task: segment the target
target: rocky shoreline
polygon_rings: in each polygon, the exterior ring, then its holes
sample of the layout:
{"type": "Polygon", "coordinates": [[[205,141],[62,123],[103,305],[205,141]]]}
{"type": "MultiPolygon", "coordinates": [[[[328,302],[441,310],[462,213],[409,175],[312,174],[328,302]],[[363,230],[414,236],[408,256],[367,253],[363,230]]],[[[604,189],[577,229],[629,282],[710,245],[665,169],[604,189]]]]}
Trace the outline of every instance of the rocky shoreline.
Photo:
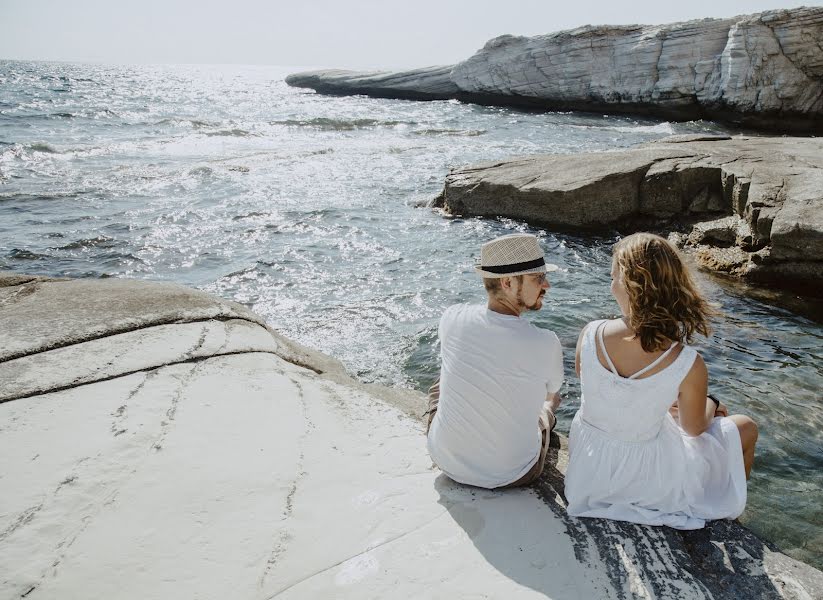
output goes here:
{"type": "Polygon", "coordinates": [[[456,485],[434,470],[426,453],[420,418],[425,399],[419,393],[357,383],[336,360],[286,340],[245,307],[176,285],[124,280],[68,280],[0,273],[0,461],[4,492],[0,500],[0,596],[35,598],[67,597],[336,598],[441,596],[655,598],[823,598],[823,572],[790,558],[736,522],[715,522],[702,530],[686,532],[592,519],[572,519],[565,513],[562,482],[567,457],[564,439],[556,438],[549,469],[532,490],[488,491],[456,485]]]}
{"type": "Polygon", "coordinates": [[[509,217],[556,229],[577,230],[652,230],[670,234],[673,240],[693,253],[700,266],[749,281],[813,291],[823,280],[823,139],[818,138],[675,136],[622,151],[581,154],[531,156],[456,168],[447,175],[443,192],[430,204],[452,215],[509,217]]]}
{"type": "Polygon", "coordinates": [[[807,135],[823,132],[823,7],[806,7],[721,19],[705,19],[665,25],[590,26],[533,37],[504,35],[491,40],[473,56],[455,65],[395,72],[315,71],[289,75],[288,85],[313,89],[320,93],[340,95],[362,94],[376,97],[421,100],[455,99],[481,104],[528,107],[549,110],[571,110],[648,115],[678,121],[709,119],[743,127],[807,135]]]}

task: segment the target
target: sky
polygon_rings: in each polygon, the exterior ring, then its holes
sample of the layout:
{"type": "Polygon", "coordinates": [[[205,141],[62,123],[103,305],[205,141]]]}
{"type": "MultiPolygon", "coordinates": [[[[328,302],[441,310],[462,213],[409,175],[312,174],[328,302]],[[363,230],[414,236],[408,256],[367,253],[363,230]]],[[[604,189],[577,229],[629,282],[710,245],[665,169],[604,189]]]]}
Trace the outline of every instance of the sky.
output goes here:
{"type": "Polygon", "coordinates": [[[664,0],[621,2],[602,0],[311,0],[69,0],[0,0],[0,59],[57,60],[74,62],[252,64],[370,69],[377,68],[396,69],[455,63],[472,55],[490,39],[502,34],[538,35],[589,24],[655,24],[709,17],[726,17],[772,9],[821,5],[814,2],[790,2],[779,0],[697,0],[670,2],[664,0]]]}

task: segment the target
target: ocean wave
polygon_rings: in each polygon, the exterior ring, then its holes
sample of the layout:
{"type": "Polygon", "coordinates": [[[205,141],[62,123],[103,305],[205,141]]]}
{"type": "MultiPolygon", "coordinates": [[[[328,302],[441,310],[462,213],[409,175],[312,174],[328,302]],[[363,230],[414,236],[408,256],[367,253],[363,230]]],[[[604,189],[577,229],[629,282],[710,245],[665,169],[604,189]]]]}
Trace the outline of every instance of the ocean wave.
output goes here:
{"type": "Polygon", "coordinates": [[[207,136],[218,136],[245,137],[258,136],[259,134],[248,130],[237,127],[225,127],[226,124],[195,119],[173,118],[166,118],[150,123],[144,123],[144,125],[153,126],[162,126],[185,127],[200,131],[207,136]]]}
{"type": "Polygon", "coordinates": [[[71,80],[70,76],[60,75],[45,74],[40,76],[40,80],[43,81],[58,82],[65,83],[69,83],[71,80]]]}
{"type": "Polygon", "coordinates": [[[220,280],[228,280],[233,278],[242,277],[255,272],[258,270],[256,265],[254,265],[229,273],[220,277],[220,280]]]}
{"type": "Polygon", "coordinates": [[[625,133],[644,133],[665,134],[670,135],[674,134],[673,124],[669,122],[664,122],[653,125],[639,125],[635,124],[617,125],[568,125],[569,127],[577,129],[599,130],[614,131],[625,133]]]}
{"type": "Polygon", "coordinates": [[[52,258],[49,255],[37,253],[26,249],[13,248],[7,255],[8,258],[18,260],[46,260],[52,258]]]}
{"type": "Polygon", "coordinates": [[[239,215],[232,216],[232,220],[235,221],[242,220],[251,218],[264,217],[269,217],[273,214],[269,212],[259,212],[256,211],[248,213],[239,215]]]}
{"type": "Polygon", "coordinates": [[[95,257],[96,261],[100,261],[101,266],[113,269],[121,268],[125,266],[131,266],[136,263],[146,265],[146,261],[135,255],[130,253],[110,252],[95,257]]]}
{"type": "Polygon", "coordinates": [[[414,146],[406,147],[392,146],[387,149],[389,154],[400,154],[411,151],[415,151],[420,150],[424,146],[414,146]]]}
{"type": "Polygon", "coordinates": [[[205,166],[200,166],[191,169],[187,171],[187,175],[192,176],[207,176],[212,175],[214,171],[211,167],[205,166]]]}
{"type": "MultiPolygon", "coordinates": [[[[58,192],[47,194],[10,193],[4,194],[0,193],[0,202],[10,201],[15,202],[53,201],[57,201],[76,198],[84,194],[81,192],[66,192],[62,193],[58,192]]],[[[85,217],[90,219],[93,217],[85,217]]]]}
{"type": "Polygon", "coordinates": [[[626,128],[616,127],[616,130],[624,131],[627,129],[633,132],[640,133],[658,133],[670,135],[674,133],[673,124],[669,122],[664,122],[654,125],[639,125],[626,128]]]}
{"type": "Polygon", "coordinates": [[[33,143],[25,146],[26,149],[36,152],[46,153],[53,154],[61,154],[61,151],[46,143],[33,143]]]}
{"type": "Polygon", "coordinates": [[[103,235],[92,238],[80,239],[54,249],[63,250],[71,250],[99,247],[110,248],[120,244],[113,238],[103,235]]]}
{"type": "Polygon", "coordinates": [[[243,129],[237,128],[232,129],[228,129],[213,131],[205,132],[205,135],[210,137],[217,136],[247,137],[260,135],[243,129]]]}
{"type": "MultiPolygon", "coordinates": [[[[79,115],[69,112],[60,112],[46,113],[41,113],[8,115],[4,115],[6,119],[25,122],[58,119],[70,119],[78,117],[79,115]]],[[[7,104],[8,108],[22,109],[31,108],[20,105],[7,104]]]]}
{"type": "Polygon", "coordinates": [[[296,119],[291,119],[272,121],[269,124],[291,127],[304,127],[322,130],[335,131],[347,131],[366,128],[389,127],[395,127],[401,125],[416,125],[415,121],[391,120],[382,120],[369,118],[349,119],[340,119],[320,117],[302,120],[296,119]]]}
{"type": "MultiPolygon", "coordinates": [[[[51,118],[51,115],[47,113],[35,113],[33,114],[4,114],[4,119],[17,122],[17,121],[21,122],[25,125],[30,126],[30,121],[46,120],[51,118]]],[[[20,110],[24,110],[28,108],[21,105],[15,105],[13,108],[20,110]]]]}
{"type": "Polygon", "coordinates": [[[91,114],[91,118],[98,118],[102,116],[108,116],[118,118],[121,116],[116,112],[108,108],[104,108],[102,109],[93,111],[91,114]]]}
{"type": "Polygon", "coordinates": [[[0,160],[16,159],[27,160],[32,158],[31,153],[58,154],[64,154],[65,152],[56,148],[48,143],[42,142],[36,142],[24,145],[17,143],[2,143],[2,150],[0,150],[0,160]]]}
{"type": "Polygon", "coordinates": [[[433,136],[464,136],[468,137],[479,136],[488,132],[485,130],[470,130],[448,129],[431,128],[418,130],[412,132],[416,135],[433,136]]]}
{"type": "Polygon", "coordinates": [[[170,125],[191,127],[197,129],[209,127],[215,127],[219,126],[219,123],[214,123],[202,120],[181,118],[165,118],[152,123],[147,123],[148,125],[157,126],[170,125]]]}

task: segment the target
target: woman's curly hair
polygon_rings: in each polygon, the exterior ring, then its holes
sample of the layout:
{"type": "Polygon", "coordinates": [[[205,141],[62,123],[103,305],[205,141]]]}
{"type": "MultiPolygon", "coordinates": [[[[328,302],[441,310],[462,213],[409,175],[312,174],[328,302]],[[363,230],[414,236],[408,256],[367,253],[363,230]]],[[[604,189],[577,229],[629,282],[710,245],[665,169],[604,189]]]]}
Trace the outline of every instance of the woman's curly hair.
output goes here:
{"type": "Polygon", "coordinates": [[[664,238],[648,233],[635,233],[616,243],[613,250],[613,260],[622,277],[629,301],[629,325],[639,338],[644,351],[651,352],[667,349],[673,341],[691,343],[694,334],[699,333],[707,337],[711,331],[708,318],[715,313],[698,290],[688,270],[674,246],[664,238]]]}

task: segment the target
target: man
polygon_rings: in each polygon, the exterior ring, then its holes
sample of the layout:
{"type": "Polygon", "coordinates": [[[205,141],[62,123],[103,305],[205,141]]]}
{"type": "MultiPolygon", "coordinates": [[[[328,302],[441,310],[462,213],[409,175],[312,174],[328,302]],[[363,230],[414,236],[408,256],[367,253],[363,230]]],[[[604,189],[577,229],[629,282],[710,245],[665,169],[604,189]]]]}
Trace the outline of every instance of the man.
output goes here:
{"type": "Polygon", "coordinates": [[[490,489],[526,485],[537,479],[543,470],[551,431],[556,423],[555,412],[560,403],[559,390],[563,380],[562,349],[557,336],[551,331],[538,328],[521,317],[524,312],[541,309],[545,292],[550,288],[546,273],[558,269],[555,265],[546,264],[537,237],[526,234],[510,234],[482,245],[480,265],[475,269],[483,278],[488,297],[487,305],[453,305],[446,310],[440,321],[441,365],[440,379],[431,389],[429,411],[428,450],[435,463],[447,476],[458,482],[490,489]]]}

